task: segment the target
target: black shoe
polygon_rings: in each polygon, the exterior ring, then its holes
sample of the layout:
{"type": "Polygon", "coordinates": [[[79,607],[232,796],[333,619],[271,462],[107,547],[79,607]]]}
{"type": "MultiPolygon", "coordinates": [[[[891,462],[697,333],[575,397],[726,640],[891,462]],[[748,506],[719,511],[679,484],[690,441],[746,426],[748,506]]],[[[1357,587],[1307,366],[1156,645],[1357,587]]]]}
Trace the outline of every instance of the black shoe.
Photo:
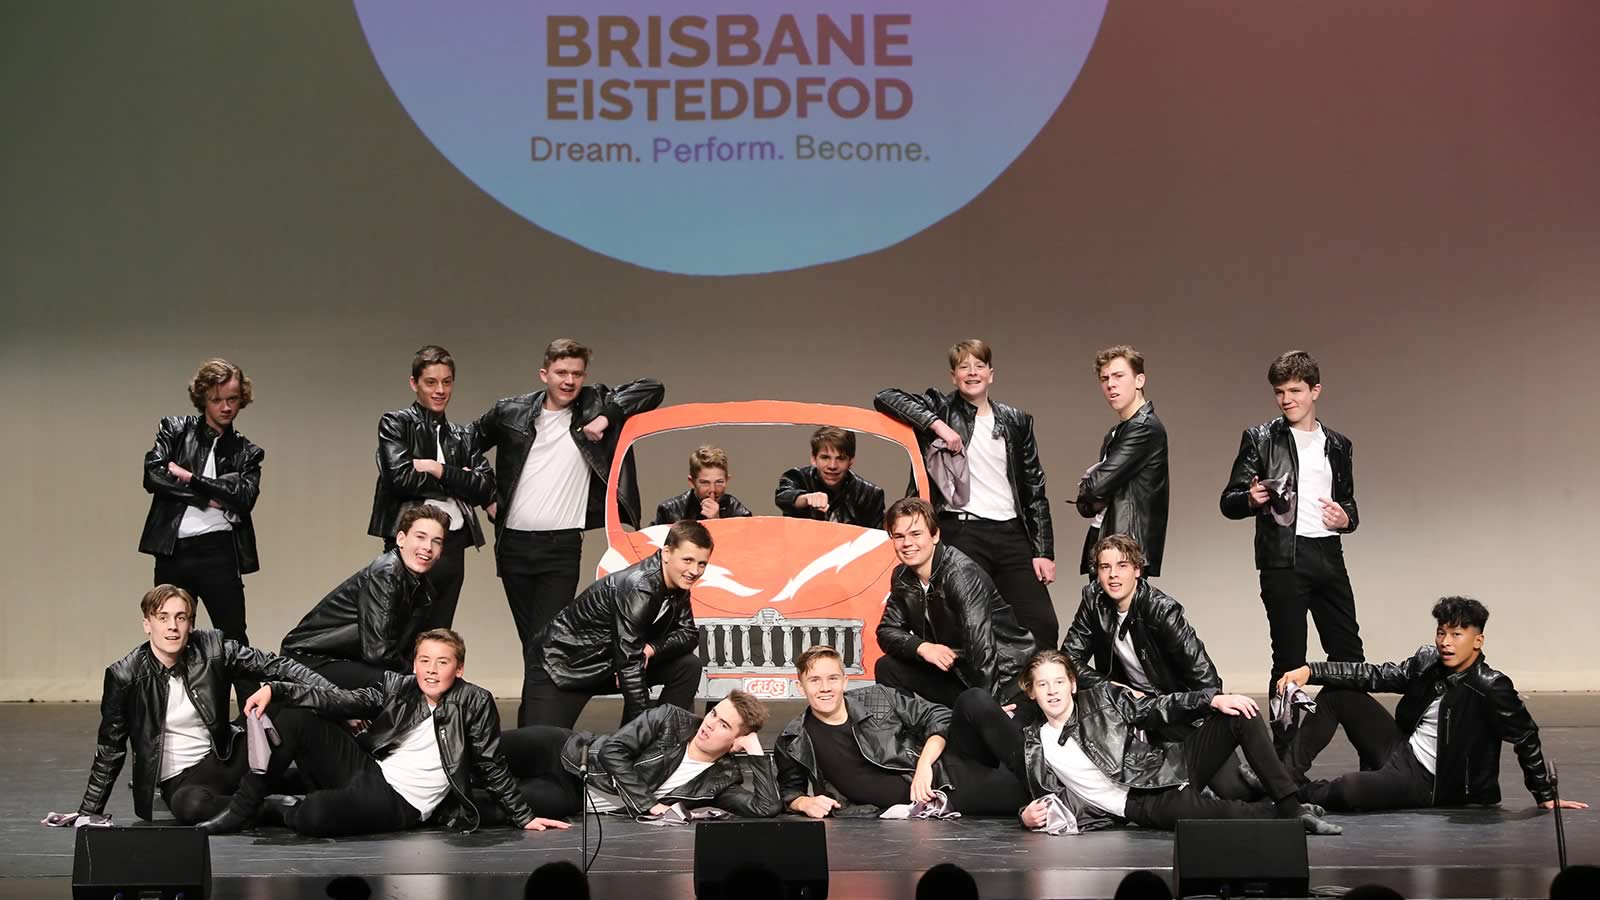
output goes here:
{"type": "Polygon", "coordinates": [[[1310,835],[1341,835],[1343,831],[1342,827],[1325,819],[1320,815],[1307,811],[1301,814],[1299,818],[1303,825],[1305,832],[1310,835]]]}
{"type": "Polygon", "coordinates": [[[302,799],[298,796],[292,795],[269,795],[263,802],[258,819],[259,824],[269,826],[288,826],[289,811],[298,805],[302,799]]]}
{"type": "Polygon", "coordinates": [[[232,834],[242,831],[254,824],[255,816],[239,809],[231,803],[227,808],[215,816],[198,824],[197,827],[212,835],[232,834]]]}
{"type": "Polygon", "coordinates": [[[1241,759],[1238,766],[1240,777],[1245,786],[1254,794],[1260,796],[1266,796],[1266,790],[1260,778],[1248,761],[1241,759]]]}

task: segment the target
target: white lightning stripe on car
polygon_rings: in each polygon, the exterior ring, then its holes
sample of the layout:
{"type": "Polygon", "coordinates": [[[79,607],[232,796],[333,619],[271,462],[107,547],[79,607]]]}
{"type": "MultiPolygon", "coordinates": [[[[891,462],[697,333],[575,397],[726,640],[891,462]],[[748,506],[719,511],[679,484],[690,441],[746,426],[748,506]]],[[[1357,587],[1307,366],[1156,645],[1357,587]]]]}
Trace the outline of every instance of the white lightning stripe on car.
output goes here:
{"type": "Polygon", "coordinates": [[[712,588],[728,592],[744,598],[750,597],[761,593],[760,589],[746,586],[732,579],[731,570],[725,567],[708,564],[704,573],[695,583],[695,588],[712,588]]]}
{"type": "Polygon", "coordinates": [[[788,582],[783,589],[774,596],[770,602],[777,603],[793,598],[802,586],[827,570],[840,571],[854,561],[861,558],[888,541],[888,533],[880,529],[866,529],[860,536],[817,557],[788,582]]]}

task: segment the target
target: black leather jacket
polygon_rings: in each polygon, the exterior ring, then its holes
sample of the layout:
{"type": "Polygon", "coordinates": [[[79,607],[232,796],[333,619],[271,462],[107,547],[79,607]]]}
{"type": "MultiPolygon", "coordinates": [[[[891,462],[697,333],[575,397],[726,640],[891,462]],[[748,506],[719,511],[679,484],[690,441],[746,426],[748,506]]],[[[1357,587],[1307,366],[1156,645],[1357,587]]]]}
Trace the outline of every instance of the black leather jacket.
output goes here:
{"type": "MultiPolygon", "coordinates": [[[[1019,409],[990,400],[997,429],[1007,445],[1008,473],[1017,514],[1023,523],[1036,558],[1054,559],[1052,519],[1031,416],[1019,409]]],[[[879,391],[874,403],[878,410],[910,425],[915,430],[924,458],[936,436],[931,429],[935,421],[942,420],[960,436],[964,444],[970,441],[978,409],[956,392],[941,394],[933,387],[920,395],[892,388],[879,391]]],[[[932,490],[935,509],[943,511],[949,503],[936,486],[932,490]]]]}
{"type": "MultiPolygon", "coordinates": [[[[1082,516],[1092,519],[1097,513],[1097,502],[1104,503],[1104,517],[1097,535],[1128,534],[1140,543],[1146,562],[1142,571],[1149,577],[1159,576],[1168,522],[1169,492],[1167,433],[1149,400],[1131,418],[1113,427],[1103,440],[1098,464],[1080,480],[1076,507],[1082,516]]],[[[1087,574],[1093,571],[1095,561],[1090,558],[1094,541],[1086,537],[1080,573],[1087,574]]]]}
{"type": "Polygon", "coordinates": [[[714,806],[740,816],[763,818],[777,815],[781,806],[770,756],[735,753],[724,755],[689,783],[665,795],[658,789],[682,762],[701,722],[701,717],[669,703],[649,710],[608,736],[576,731],[567,741],[562,752],[562,768],[578,777],[587,759],[589,785],[621,798],[632,815],[644,815],[658,802],[670,805],[681,802],[687,807],[714,806]]]}
{"type": "Polygon", "coordinates": [[[666,587],[660,552],[634,565],[611,574],[593,583],[558,613],[535,642],[540,663],[556,685],[566,690],[608,693],[619,683],[624,701],[623,723],[629,722],[651,707],[645,677],[645,643],[655,647],[655,659],[666,660],[697,650],[699,638],[688,591],[666,587]],[[664,605],[669,610],[657,621],[664,605]]]}
{"type": "MultiPolygon", "coordinates": [[[[659,504],[652,525],[673,524],[681,520],[705,521],[705,517],[701,515],[700,501],[696,496],[694,490],[690,489],[659,504]]],[[[752,512],[737,498],[730,494],[725,493],[718,500],[718,519],[724,519],[753,516],[752,512]]]]}
{"type": "Polygon", "coordinates": [[[1016,679],[1035,650],[1034,637],[1018,623],[1014,614],[983,569],[955,547],[942,543],[935,545],[931,581],[925,594],[915,570],[901,564],[892,574],[890,593],[875,635],[882,651],[906,662],[921,662],[916,649],[926,641],[943,644],[957,651],[958,657],[954,670],[965,686],[981,688],[1002,702],[1021,689],[1016,679]]]}
{"type": "MultiPolygon", "coordinates": [[[[1251,509],[1248,498],[1252,477],[1266,481],[1287,473],[1298,491],[1298,453],[1286,419],[1280,417],[1244,431],[1229,480],[1220,497],[1221,513],[1229,519],[1256,518],[1255,551],[1257,569],[1293,568],[1295,559],[1295,527],[1276,524],[1267,507],[1251,509]]],[[[1333,478],[1333,500],[1343,507],[1350,523],[1340,533],[1354,532],[1358,526],[1359,518],[1353,484],[1352,445],[1346,436],[1325,427],[1325,450],[1330,462],[1333,478]]]]}
{"type": "Polygon", "coordinates": [[[406,669],[424,614],[433,601],[428,581],[411,572],[404,564],[397,549],[384,552],[325,596],[282,640],[282,652],[300,657],[355,660],[396,672],[406,669]]]}
{"type": "MultiPolygon", "coordinates": [[[[452,830],[465,833],[477,830],[483,818],[470,796],[474,776],[495,797],[518,829],[535,818],[513,779],[500,748],[500,722],[492,693],[459,678],[432,709],[433,729],[451,791],[430,818],[452,830]]],[[[428,701],[418,687],[415,676],[386,672],[382,684],[354,690],[274,685],[274,704],[302,706],[341,719],[368,720],[368,728],[356,738],[364,751],[380,761],[399,748],[405,733],[423,721],[429,713],[428,701]]]]}
{"type": "Polygon", "coordinates": [[[379,420],[376,460],[378,473],[368,534],[392,542],[397,534],[400,514],[406,507],[428,499],[460,501],[467,528],[477,548],[485,542],[475,507],[486,506],[495,499],[495,480],[492,468],[475,445],[476,437],[472,427],[453,423],[414,402],[409,408],[384,413],[379,420]],[[437,478],[416,471],[411,464],[414,459],[436,460],[440,441],[444,451],[443,478],[437,478]]]}
{"type": "MultiPolygon", "coordinates": [[[[1199,720],[1207,714],[1211,698],[1218,692],[1210,689],[1172,694],[1136,696],[1132,691],[1107,681],[1093,687],[1078,688],[1072,712],[1062,733],[1063,741],[1076,734],[1086,756],[1113,782],[1131,789],[1159,789],[1185,785],[1188,777],[1181,744],[1147,741],[1146,732],[1158,733],[1169,728],[1199,720]]],[[[1080,828],[1084,827],[1081,804],[1064,790],[1043,756],[1040,733],[1041,723],[1032,723],[1023,727],[1025,762],[1031,796],[1037,799],[1047,793],[1057,793],[1080,818],[1080,828]]]]}
{"type": "MultiPolygon", "coordinates": [[[[664,388],[658,380],[642,379],[613,388],[603,385],[584,385],[574,401],[571,434],[591,472],[585,529],[604,527],[606,486],[622,426],[628,416],[657,408],[664,398],[664,388]],[[603,414],[609,423],[600,441],[589,441],[582,433],[582,427],[603,414]]],[[[474,423],[477,448],[482,454],[497,448],[495,493],[499,506],[495,522],[497,538],[501,531],[535,435],[546,392],[538,391],[500,400],[474,423]]],[[[642,518],[635,466],[631,454],[624,461],[619,474],[618,498],[622,522],[637,529],[642,518]]]]}
{"type": "Polygon", "coordinates": [[[868,528],[883,528],[886,508],[883,489],[853,472],[847,472],[838,486],[830,488],[824,482],[818,469],[814,466],[790,468],[782,474],[775,492],[774,502],[784,516],[850,524],[868,528]],[[826,513],[810,508],[797,508],[795,504],[799,495],[821,491],[829,496],[829,508],[826,513]]]}
{"type": "Polygon", "coordinates": [[[1523,772],[1525,785],[1537,803],[1553,799],[1537,727],[1508,676],[1489,667],[1483,657],[1462,673],[1451,672],[1440,663],[1436,646],[1424,645],[1407,661],[1381,664],[1336,662],[1310,662],[1312,684],[1403,695],[1394,713],[1401,734],[1409,739],[1434,698],[1441,698],[1433,805],[1496,804],[1502,799],[1499,782],[1501,742],[1511,743],[1523,772]]]}
{"type": "MultiPolygon", "coordinates": [[[[105,670],[97,747],[80,813],[103,814],[113,786],[123,766],[130,739],[133,750],[132,789],[136,816],[147,820],[152,818],[154,799],[160,778],[169,684],[166,672],[146,642],[105,670]]],[[[228,721],[229,702],[235,677],[247,677],[259,681],[296,682],[332,689],[333,684],[299,663],[225,639],[219,630],[194,630],[174,667],[180,671],[190,699],[210,735],[212,749],[221,760],[230,758],[237,729],[228,721]]]]}
{"type": "MultiPolygon", "coordinates": [[[[844,696],[850,725],[863,755],[870,763],[903,773],[909,784],[927,738],[947,734],[951,716],[950,709],[884,686],[870,685],[847,690],[844,696]]],[[[783,809],[787,809],[792,801],[803,796],[829,796],[845,806],[833,814],[839,816],[873,814],[875,807],[852,804],[827,782],[817,763],[814,747],[803,725],[811,713],[809,708],[787,724],[773,748],[783,809]]],[[[934,780],[937,786],[950,787],[941,760],[934,765],[934,780]]]]}
{"type": "Polygon", "coordinates": [[[164,417],[158,426],[154,444],[145,457],[143,483],[146,491],[153,495],[140,540],[139,552],[165,556],[175,552],[181,519],[188,508],[205,509],[213,499],[232,517],[232,533],[241,575],[258,571],[259,563],[251,514],[258,497],[264,452],[230,426],[219,435],[200,415],[164,417]],[[167,470],[172,461],[194,474],[186,485],[167,470]],[[206,478],[202,473],[213,442],[216,446],[214,478],[206,478]]]}

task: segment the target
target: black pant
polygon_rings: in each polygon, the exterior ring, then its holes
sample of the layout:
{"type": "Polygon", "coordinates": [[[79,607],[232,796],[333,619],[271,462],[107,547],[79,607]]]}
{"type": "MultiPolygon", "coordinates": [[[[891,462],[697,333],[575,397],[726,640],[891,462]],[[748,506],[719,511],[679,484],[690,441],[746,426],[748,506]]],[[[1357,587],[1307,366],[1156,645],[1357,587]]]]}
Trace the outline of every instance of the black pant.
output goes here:
{"type": "MultiPolygon", "coordinates": [[[[470,526],[464,525],[459,529],[447,533],[443,550],[426,576],[432,591],[432,603],[421,617],[420,630],[451,628],[463,585],[466,550],[474,546],[470,526]]],[[[396,545],[392,536],[385,540],[385,550],[392,550],[396,545]]]]}
{"type": "Polygon", "coordinates": [[[935,704],[953,708],[957,700],[967,688],[963,681],[952,671],[942,671],[925,661],[908,662],[885,654],[877,660],[873,672],[876,683],[918,696],[935,704]]]}
{"type": "Polygon", "coordinates": [[[1331,780],[1306,783],[1300,789],[1301,799],[1340,811],[1409,809],[1432,807],[1434,778],[1417,759],[1392,716],[1373,697],[1363,692],[1332,687],[1323,689],[1317,697],[1318,709],[1305,719],[1289,744],[1285,760],[1292,776],[1302,779],[1317,755],[1330,742],[1336,727],[1342,724],[1348,737],[1357,750],[1363,771],[1347,774],[1331,780]]]}
{"type": "Polygon", "coordinates": [[[312,669],[340,688],[354,690],[382,683],[385,669],[356,660],[332,659],[314,655],[299,655],[290,653],[290,657],[312,669]]]}
{"type": "Polygon", "coordinates": [[[1294,568],[1262,569],[1259,573],[1262,600],[1266,610],[1272,647],[1272,670],[1268,687],[1270,697],[1281,674],[1305,664],[1307,648],[1306,615],[1309,609],[1328,660],[1352,662],[1364,661],[1364,650],[1356,617],[1355,600],[1346,569],[1339,536],[1323,538],[1296,537],[1294,568]]]}
{"type": "MultiPolygon", "coordinates": [[[[516,779],[522,795],[537,816],[552,818],[564,818],[578,814],[583,807],[584,797],[583,787],[578,777],[565,770],[561,762],[562,750],[573,733],[569,728],[541,725],[532,725],[502,732],[500,746],[512,775],[516,779]]],[[[590,765],[595,767],[596,763],[591,757],[590,765]]]]}
{"type": "MultiPolygon", "coordinates": [[[[232,531],[218,531],[190,538],[178,539],[173,554],[155,556],[154,584],[172,584],[189,592],[205,609],[213,624],[225,637],[243,646],[249,646],[246,628],[245,594],[232,531]]],[[[234,688],[240,710],[246,698],[260,686],[252,680],[237,680],[234,688]]]]}
{"type": "Polygon", "coordinates": [[[980,519],[961,519],[958,515],[947,513],[940,517],[941,539],[973,559],[990,577],[1001,596],[1012,608],[1019,623],[1031,633],[1038,649],[1053,649],[1059,644],[1059,626],[1048,588],[1038,580],[1033,567],[1034,551],[1021,518],[1003,522],[980,519]]]}
{"type": "Polygon", "coordinates": [[[213,750],[197,763],[160,783],[160,789],[163,800],[178,822],[185,825],[192,825],[209,819],[223,811],[229,804],[249,770],[244,733],[235,736],[227,760],[220,759],[213,750]]]}
{"type": "Polygon", "coordinates": [[[1210,715],[1180,745],[1189,779],[1186,787],[1129,791],[1125,817],[1143,826],[1170,829],[1181,819],[1241,819],[1287,817],[1300,812],[1294,781],[1275,754],[1270,733],[1262,717],[1247,718],[1216,713],[1210,715]],[[1247,760],[1256,771],[1273,802],[1265,801],[1249,802],[1208,795],[1203,792],[1226,768],[1236,749],[1242,749],[1247,760]]]}
{"type": "Polygon", "coordinates": [[[333,723],[304,708],[274,708],[269,711],[282,742],[274,752],[269,776],[294,762],[313,789],[299,804],[285,812],[286,825],[301,835],[322,837],[390,832],[408,829],[421,823],[421,813],[388,785],[378,764],[341,724],[333,723]]]}
{"type": "MultiPolygon", "coordinates": [[[[523,697],[518,719],[519,728],[528,725],[544,725],[570,728],[575,725],[584,708],[593,696],[618,692],[616,686],[604,686],[595,690],[565,690],[554,683],[541,664],[529,672],[525,680],[523,697]]],[[[645,668],[646,685],[663,685],[659,703],[675,705],[693,712],[694,697],[700,682],[703,664],[695,652],[688,652],[668,660],[652,659],[645,668]]],[[[620,724],[625,725],[631,717],[626,707],[620,724]]]]}
{"type": "Polygon", "coordinates": [[[1003,711],[1000,704],[984,689],[974,688],[964,692],[955,700],[944,753],[939,757],[951,782],[954,806],[963,814],[985,816],[1013,816],[1029,802],[1020,725],[1003,711]]]}
{"type": "Polygon", "coordinates": [[[580,574],[583,531],[576,529],[541,532],[516,531],[508,528],[502,531],[496,542],[497,566],[521,645],[524,668],[523,705],[518,714],[519,725],[538,720],[528,719],[525,709],[533,670],[539,666],[537,651],[543,630],[576,595],[580,574]]]}

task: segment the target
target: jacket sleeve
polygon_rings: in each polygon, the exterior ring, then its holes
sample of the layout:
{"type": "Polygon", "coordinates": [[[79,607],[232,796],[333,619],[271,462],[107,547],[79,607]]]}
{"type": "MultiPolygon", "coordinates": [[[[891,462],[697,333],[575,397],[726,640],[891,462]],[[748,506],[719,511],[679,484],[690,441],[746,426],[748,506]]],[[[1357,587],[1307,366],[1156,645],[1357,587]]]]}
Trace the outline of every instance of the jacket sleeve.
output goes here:
{"type": "Polygon", "coordinates": [[[86,814],[103,814],[111,791],[125,762],[129,729],[124,704],[127,685],[120,682],[108,667],[105,674],[101,706],[101,721],[98,731],[96,749],[87,787],[78,812],[86,814]]]}
{"type": "Polygon", "coordinates": [[[1028,531],[1033,543],[1032,551],[1035,558],[1054,559],[1053,522],[1046,490],[1046,477],[1041,464],[1031,415],[1023,414],[1024,424],[1021,446],[1017,450],[1019,501],[1026,516],[1033,526],[1028,531]]]}
{"type": "Polygon", "coordinates": [[[1494,728],[1500,739],[1511,744],[1523,772],[1525,785],[1538,804],[1554,799],[1555,792],[1549,780],[1538,728],[1509,677],[1502,674],[1491,683],[1488,693],[1488,701],[1493,710],[1494,728]]]}
{"type": "Polygon", "coordinates": [[[629,590],[626,596],[616,596],[613,635],[613,668],[618,674],[619,686],[624,700],[623,723],[631,721],[651,708],[645,676],[645,662],[643,647],[647,643],[646,632],[649,617],[643,612],[648,600],[629,590]]]}
{"type": "Polygon", "coordinates": [[[1209,689],[1165,694],[1147,694],[1137,698],[1131,689],[1114,688],[1118,705],[1125,719],[1147,729],[1166,725],[1185,724],[1202,718],[1209,711],[1211,700],[1219,691],[1209,689]]]}
{"type": "Polygon", "coordinates": [[[886,510],[885,493],[881,487],[874,486],[867,494],[864,504],[863,513],[872,523],[863,527],[883,528],[886,517],[886,510]]]}
{"type": "Polygon", "coordinates": [[[799,510],[795,505],[798,497],[807,492],[805,484],[801,480],[801,469],[792,467],[781,475],[774,495],[774,503],[784,515],[793,516],[805,515],[808,511],[799,510]]]}
{"type": "Polygon", "coordinates": [[[658,504],[655,517],[650,523],[651,526],[661,525],[665,524],[669,525],[674,523],[673,511],[670,506],[671,501],[669,500],[658,504]]]}
{"type": "MultiPolygon", "coordinates": [[[[373,719],[382,712],[386,701],[386,687],[382,685],[371,685],[354,690],[331,687],[324,688],[293,681],[271,682],[273,698],[269,710],[280,705],[301,707],[342,719],[373,719]]],[[[385,686],[389,680],[388,676],[401,677],[393,673],[386,673],[385,686]]]]}
{"type": "Polygon", "coordinates": [[[671,659],[694,651],[698,648],[700,636],[693,614],[692,607],[689,603],[674,604],[673,613],[673,624],[664,637],[655,644],[655,659],[671,659]]]}
{"type": "Polygon", "coordinates": [[[714,801],[715,806],[739,816],[755,818],[767,818],[776,816],[782,810],[783,804],[780,798],[771,753],[755,756],[736,752],[730,757],[740,771],[740,782],[726,788],[718,794],[714,801]]]}
{"type": "Polygon", "coordinates": [[[1312,662],[1308,664],[1311,671],[1310,682],[1317,685],[1347,688],[1372,693],[1404,693],[1411,680],[1416,656],[1404,662],[1392,662],[1380,664],[1360,662],[1312,662]]]}
{"type": "Polygon", "coordinates": [[[444,465],[441,481],[451,496],[461,499],[473,506],[486,506],[495,500],[496,484],[494,472],[483,451],[479,448],[475,429],[465,428],[456,431],[456,438],[461,441],[471,469],[444,465]]]}
{"type": "Polygon", "coordinates": [[[772,754],[776,769],[781,810],[788,810],[791,803],[798,798],[811,795],[810,776],[806,769],[788,753],[775,747],[772,754]]]}
{"type": "Polygon", "coordinates": [[[395,596],[399,589],[393,577],[379,577],[371,571],[363,571],[357,579],[357,598],[358,633],[361,646],[362,661],[370,665],[389,670],[398,670],[403,662],[400,631],[407,624],[396,615],[395,596]]]}
{"type": "Polygon", "coordinates": [[[1174,601],[1159,619],[1149,624],[1155,632],[1154,636],[1162,654],[1183,682],[1186,689],[1192,691],[1209,689],[1215,692],[1222,692],[1222,681],[1202,641],[1187,620],[1180,606],[1174,601]]]}
{"type": "Polygon", "coordinates": [[[754,513],[740,501],[735,497],[730,496],[727,511],[723,518],[753,517],[754,513]]]}
{"type": "Polygon", "coordinates": [[[1094,641],[1096,629],[1094,603],[1092,588],[1087,586],[1083,589],[1078,609],[1064,639],[1061,651],[1073,661],[1078,673],[1077,684],[1079,690],[1089,688],[1108,680],[1110,673],[1103,673],[1094,668],[1094,641]]]}
{"type": "Polygon", "coordinates": [[[975,566],[970,571],[963,573],[961,587],[963,603],[963,624],[966,646],[957,663],[961,668],[967,684],[971,687],[981,687],[998,698],[1004,679],[999,670],[998,653],[993,628],[993,610],[1004,603],[997,590],[987,576],[975,566]]]}
{"type": "Polygon", "coordinates": [[[1359,514],[1354,492],[1353,473],[1353,445],[1345,438],[1346,452],[1349,459],[1349,468],[1345,482],[1345,490],[1340,491],[1333,499],[1343,508],[1349,519],[1349,523],[1347,527],[1341,530],[1341,534],[1355,532],[1359,524],[1359,514]]]}
{"type": "Polygon", "coordinates": [[[251,512],[258,499],[264,451],[253,444],[247,444],[241,471],[210,478],[198,473],[192,475],[189,487],[207,499],[214,500],[226,510],[239,515],[245,515],[251,512]]]}
{"type": "Polygon", "coordinates": [[[473,766],[480,782],[497,800],[517,827],[521,828],[534,819],[534,814],[511,775],[507,762],[500,748],[500,723],[493,697],[484,691],[481,703],[463,704],[469,744],[473,757],[473,766]]]}
{"type": "Polygon", "coordinates": [[[1257,514],[1257,510],[1251,508],[1248,495],[1252,479],[1263,476],[1265,472],[1251,431],[1247,429],[1243,433],[1239,450],[1234,461],[1228,482],[1222,492],[1219,503],[1222,514],[1227,518],[1235,520],[1247,519],[1257,514]]]}
{"type": "Polygon", "coordinates": [[[915,695],[892,689],[898,721],[907,724],[908,728],[921,736],[924,741],[934,736],[944,736],[948,734],[952,713],[951,709],[931,702],[915,695]]]}
{"type": "Polygon", "coordinates": [[[400,416],[392,412],[381,415],[378,426],[378,443],[375,455],[379,476],[390,490],[402,496],[416,496],[426,487],[431,477],[416,470],[411,463],[415,457],[408,441],[406,424],[400,416]]]}
{"type": "Polygon", "coordinates": [[[608,419],[610,427],[619,427],[627,417],[657,408],[664,399],[664,386],[657,380],[645,378],[626,383],[613,388],[601,387],[602,412],[608,419]]]}
{"type": "Polygon", "coordinates": [[[896,584],[892,588],[876,631],[876,636],[880,649],[893,657],[909,662],[918,661],[917,648],[925,641],[910,630],[905,592],[910,589],[896,584]]]}
{"type": "Polygon", "coordinates": [[[246,674],[261,682],[293,682],[324,689],[331,689],[337,687],[332,682],[308,667],[292,659],[238,643],[232,640],[223,640],[223,653],[230,671],[246,674]]]}
{"type": "Polygon", "coordinates": [[[619,795],[636,815],[646,813],[657,801],[650,787],[639,777],[634,762],[661,736],[668,718],[679,713],[676,707],[663,705],[644,712],[628,721],[617,731],[599,743],[594,756],[594,763],[610,777],[619,795]]]}
{"type": "Polygon", "coordinates": [[[1089,499],[1107,500],[1137,476],[1147,462],[1165,444],[1166,436],[1143,420],[1130,420],[1120,429],[1105,451],[1104,459],[1080,479],[1078,497],[1079,504],[1089,499]]]}
{"type": "Polygon", "coordinates": [[[925,438],[932,439],[932,424],[941,419],[940,413],[944,398],[935,390],[931,388],[924,394],[920,395],[894,388],[887,388],[878,392],[874,400],[874,405],[877,410],[910,426],[925,438]]]}
{"type": "Polygon", "coordinates": [[[147,492],[172,498],[195,507],[206,507],[207,499],[191,487],[178,480],[168,469],[168,463],[174,461],[179,436],[174,424],[182,419],[164,417],[159,424],[152,448],[146,454],[143,464],[143,484],[147,492]]]}

